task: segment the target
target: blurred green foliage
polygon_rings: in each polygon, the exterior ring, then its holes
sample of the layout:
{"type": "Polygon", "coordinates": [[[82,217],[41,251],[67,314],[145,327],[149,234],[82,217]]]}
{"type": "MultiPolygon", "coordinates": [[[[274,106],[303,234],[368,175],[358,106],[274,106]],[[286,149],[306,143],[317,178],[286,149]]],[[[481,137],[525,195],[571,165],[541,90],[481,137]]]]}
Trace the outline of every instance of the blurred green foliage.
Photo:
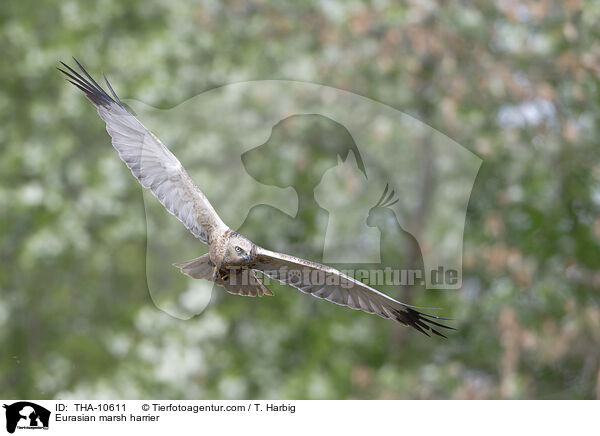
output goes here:
{"type": "MultiPolygon", "coordinates": [[[[600,3],[569,0],[443,2],[229,1],[96,1],[44,0],[0,2],[0,126],[0,396],[19,398],[119,397],[214,398],[599,398],[600,390],[600,149],[597,144],[600,133],[600,3]],[[215,292],[208,310],[189,322],[171,318],[153,306],[145,281],[145,226],[141,190],[110,146],[104,125],[86,100],[60,77],[54,67],[74,54],[93,72],[106,71],[120,94],[166,109],[206,89],[242,80],[281,79],[317,82],[364,95],[406,112],[446,134],[484,159],[471,198],[465,232],[463,287],[460,291],[426,291],[413,294],[413,304],[442,307],[459,329],[446,340],[430,339],[385,320],[328,304],[279,286],[275,298],[248,299],[215,292]]],[[[275,232],[285,239],[285,228],[275,232]]]]}

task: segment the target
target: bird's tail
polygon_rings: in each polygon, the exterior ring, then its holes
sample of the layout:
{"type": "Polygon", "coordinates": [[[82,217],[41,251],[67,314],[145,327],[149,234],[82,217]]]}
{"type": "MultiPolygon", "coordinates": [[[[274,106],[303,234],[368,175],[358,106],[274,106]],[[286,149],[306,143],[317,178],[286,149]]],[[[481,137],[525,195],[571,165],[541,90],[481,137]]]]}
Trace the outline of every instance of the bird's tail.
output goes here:
{"type": "Polygon", "coordinates": [[[173,264],[176,267],[180,269],[183,274],[195,279],[204,279],[215,283],[225,288],[228,293],[253,297],[267,295],[272,296],[273,294],[258,278],[253,270],[236,268],[238,269],[221,270],[217,276],[213,275],[214,270],[214,266],[210,260],[209,255],[204,255],[186,262],[173,264]]]}
{"type": "Polygon", "coordinates": [[[172,264],[176,267],[180,269],[182,273],[192,278],[197,279],[203,279],[213,281],[213,271],[214,267],[210,261],[209,255],[208,253],[204,255],[186,262],[172,264]]]}

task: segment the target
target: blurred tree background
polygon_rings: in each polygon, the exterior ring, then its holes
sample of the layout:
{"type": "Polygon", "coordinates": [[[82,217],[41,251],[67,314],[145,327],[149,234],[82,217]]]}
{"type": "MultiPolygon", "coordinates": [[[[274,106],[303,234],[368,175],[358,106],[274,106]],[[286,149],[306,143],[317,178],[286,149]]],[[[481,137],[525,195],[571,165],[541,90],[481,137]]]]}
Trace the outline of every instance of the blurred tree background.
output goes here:
{"type": "MultiPolygon", "coordinates": [[[[21,1],[0,2],[0,126],[0,397],[10,398],[343,398],[600,398],[600,147],[596,144],[600,135],[600,2],[578,0],[494,1],[275,1],[99,1],[94,4],[69,0],[21,1]],[[146,236],[141,188],[120,162],[94,109],[55,70],[58,60],[68,60],[75,54],[93,74],[105,70],[122,97],[131,97],[165,109],[207,89],[233,82],[262,79],[283,79],[316,82],[367,96],[411,115],[454,139],[484,160],[472,193],[465,231],[463,286],[460,291],[427,291],[415,293],[412,303],[443,308],[458,329],[446,340],[430,339],[374,316],[358,313],[281,287],[274,298],[248,299],[215,292],[208,310],[188,322],[171,318],[153,306],[146,287],[145,262],[146,236]]],[[[276,233],[285,239],[286,229],[275,229],[276,233]]]]}

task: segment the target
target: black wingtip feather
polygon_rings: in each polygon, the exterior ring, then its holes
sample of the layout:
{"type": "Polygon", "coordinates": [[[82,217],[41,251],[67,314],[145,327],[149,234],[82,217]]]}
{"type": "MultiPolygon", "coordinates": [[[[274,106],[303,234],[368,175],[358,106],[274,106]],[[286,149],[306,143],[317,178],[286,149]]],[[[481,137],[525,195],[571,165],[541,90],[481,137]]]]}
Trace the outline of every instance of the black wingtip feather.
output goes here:
{"type": "Polygon", "coordinates": [[[417,324],[416,323],[414,324],[410,324],[410,326],[414,328],[418,331],[427,336],[430,337],[430,335],[421,327],[417,324]]]}
{"type": "Polygon", "coordinates": [[[101,91],[107,96],[108,96],[101,86],[93,79],[85,69],[74,56],[73,58],[74,62],[76,63],[79,68],[83,73],[93,84],[96,88],[97,89],[101,91]]]}
{"type": "Polygon", "coordinates": [[[438,336],[443,337],[441,338],[448,339],[446,338],[448,337],[443,334],[432,328],[431,331],[438,336]]]}
{"type": "Polygon", "coordinates": [[[406,308],[405,311],[394,311],[397,321],[413,328],[429,337],[430,337],[429,332],[446,339],[447,337],[431,326],[435,326],[451,330],[455,330],[455,328],[434,321],[429,318],[443,319],[414,310],[410,308],[406,308]]]}
{"type": "Polygon", "coordinates": [[[87,94],[88,93],[93,93],[94,91],[90,84],[82,80],[76,76],[68,72],[61,69],[62,68],[56,68],[66,76],[68,81],[76,85],[77,86],[87,94]]]}
{"type": "Polygon", "coordinates": [[[108,80],[105,74],[103,72],[103,77],[105,81],[107,86],[115,99],[122,107],[123,105],[119,98],[113,89],[108,80]]]}
{"type": "Polygon", "coordinates": [[[99,106],[109,106],[112,104],[116,104],[123,107],[123,105],[112,88],[105,76],[104,77],[108,87],[114,97],[114,99],[90,76],[83,66],[79,63],[77,59],[73,57],[73,59],[83,74],[83,76],[61,60],[60,62],[68,71],[58,68],[57,69],[67,77],[67,80],[79,88],[94,105],[99,106]]]}
{"type": "Polygon", "coordinates": [[[88,91],[82,86],[78,83],[72,80],[68,79],[66,80],[68,81],[77,87],[82,91],[85,93],[88,91]]]}
{"type": "Polygon", "coordinates": [[[452,321],[455,319],[450,318],[446,318],[440,317],[433,315],[425,313],[422,313],[420,312],[422,316],[426,316],[424,317],[440,320],[452,321]]]}

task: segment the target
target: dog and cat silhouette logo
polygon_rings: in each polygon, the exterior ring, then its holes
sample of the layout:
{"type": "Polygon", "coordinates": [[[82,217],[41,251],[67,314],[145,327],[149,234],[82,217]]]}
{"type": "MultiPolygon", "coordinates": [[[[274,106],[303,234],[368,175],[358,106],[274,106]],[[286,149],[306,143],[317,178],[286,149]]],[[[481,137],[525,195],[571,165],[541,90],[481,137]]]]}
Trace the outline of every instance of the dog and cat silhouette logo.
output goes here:
{"type": "Polygon", "coordinates": [[[6,430],[10,433],[14,433],[16,429],[48,429],[51,412],[45,408],[34,403],[25,401],[21,401],[8,405],[2,405],[6,410],[6,430]]]}

